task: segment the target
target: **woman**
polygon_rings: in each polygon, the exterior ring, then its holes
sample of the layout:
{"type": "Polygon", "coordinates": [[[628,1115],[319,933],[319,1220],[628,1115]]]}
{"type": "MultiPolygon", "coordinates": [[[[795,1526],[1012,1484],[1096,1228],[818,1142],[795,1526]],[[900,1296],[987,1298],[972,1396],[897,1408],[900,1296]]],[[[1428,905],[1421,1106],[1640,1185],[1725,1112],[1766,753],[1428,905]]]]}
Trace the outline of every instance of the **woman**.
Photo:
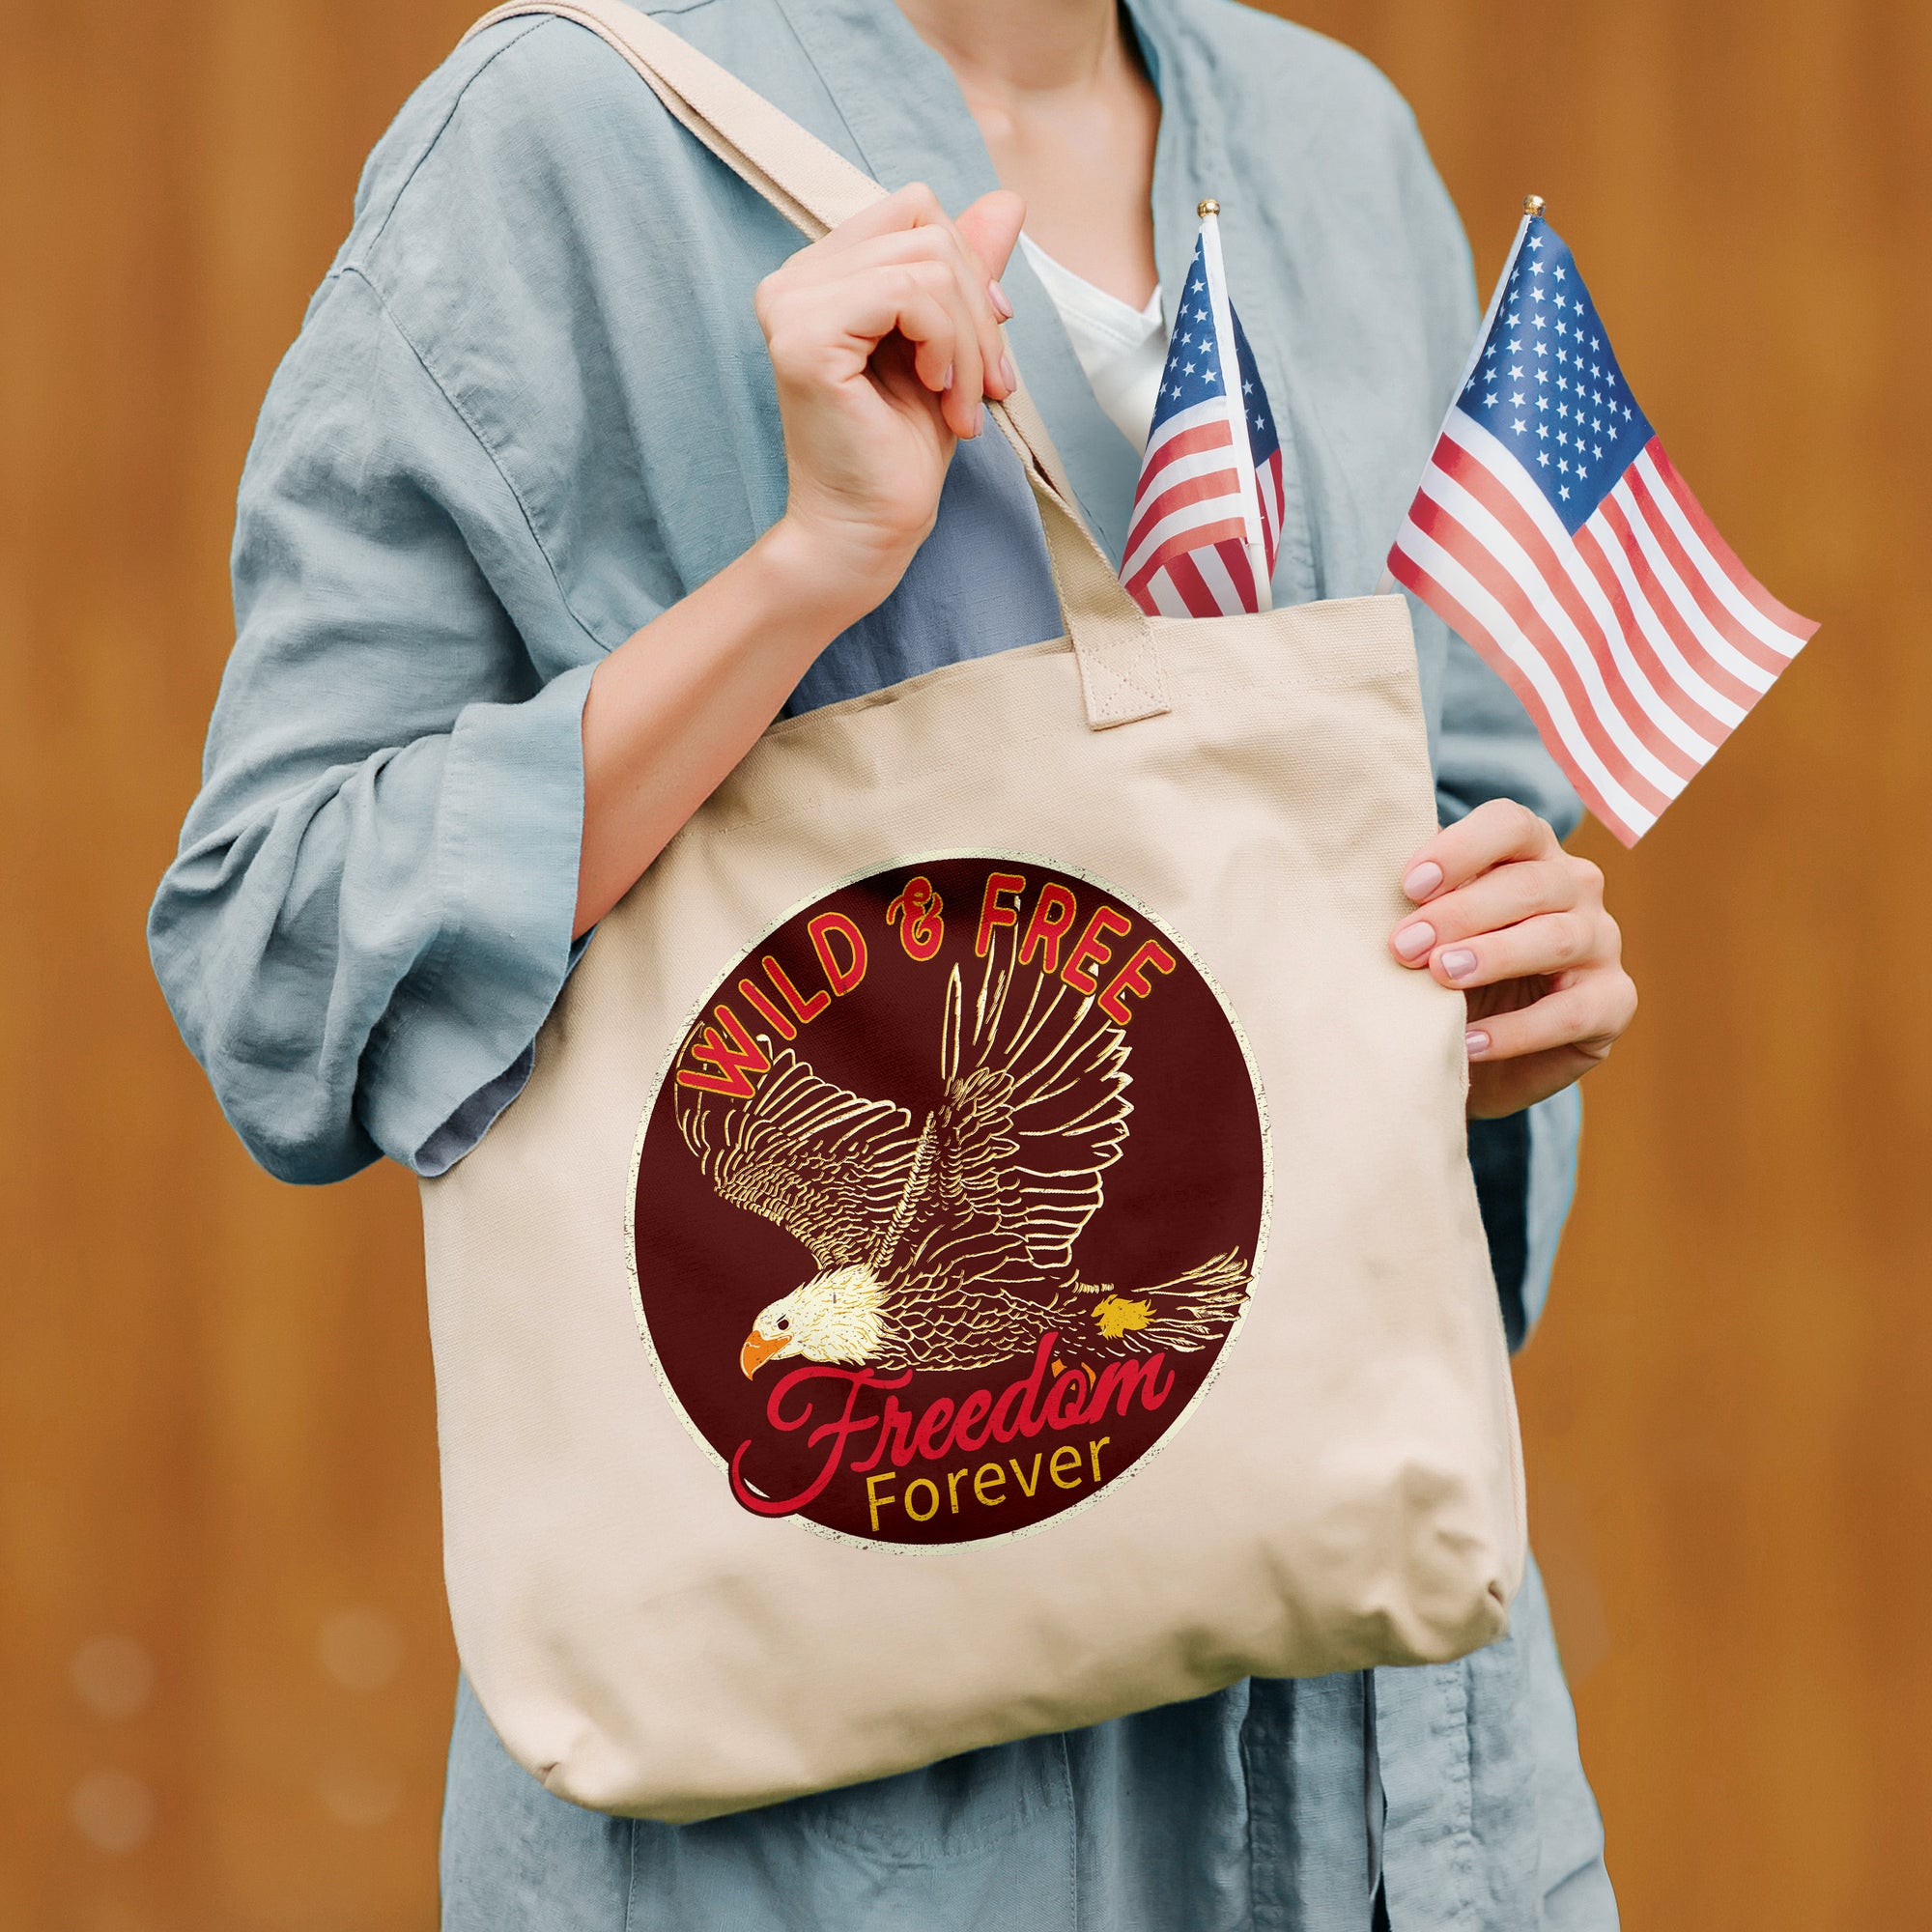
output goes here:
{"type": "MultiPolygon", "coordinates": [[[[558,19],[509,19],[466,44],[410,102],[364,173],[354,228],[271,390],[242,486],[235,560],[240,636],[212,727],[205,782],[152,919],[154,955],[179,1020],[253,1152],[284,1179],[332,1180],[385,1153],[427,1175],[460,1160],[525,1081],[533,1040],[584,939],[771,720],[1061,630],[1027,486],[980,409],[1012,389],[1011,341],[1098,537],[1119,555],[1163,334],[1156,289],[1179,286],[1201,195],[1219,195],[1234,292],[1289,447],[1277,603],[1368,590],[1477,325],[1466,247],[1405,107],[1371,69],[1326,42],[1212,0],[665,0],[667,22],[898,192],[810,247],[683,131],[606,45],[558,19]]],[[[603,1818],[556,1801],[508,1760],[468,1690],[460,1696],[444,1822],[444,1925],[458,1928],[776,1927],[1608,1927],[1616,1918],[1540,1588],[1531,1576],[1507,1640],[1455,1665],[1236,1687],[1214,1697],[694,1828],[603,1818]]],[[[1446,828],[1410,861],[1395,956],[1470,993],[1471,1115],[1500,1122],[1476,1147],[1506,1309],[1534,1312],[1568,1192],[1576,1077],[1608,1049],[1634,1007],[1594,869],[1560,851],[1577,808],[1509,693],[1420,610],[1419,660],[1446,828]]]]}

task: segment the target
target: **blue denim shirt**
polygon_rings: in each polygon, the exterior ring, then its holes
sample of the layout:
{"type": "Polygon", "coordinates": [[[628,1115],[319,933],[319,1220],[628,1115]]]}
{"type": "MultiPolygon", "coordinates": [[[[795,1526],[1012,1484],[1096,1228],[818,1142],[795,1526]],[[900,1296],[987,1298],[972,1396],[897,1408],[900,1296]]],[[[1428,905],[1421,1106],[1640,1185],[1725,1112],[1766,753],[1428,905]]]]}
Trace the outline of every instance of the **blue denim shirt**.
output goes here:
{"type": "MultiPolygon", "coordinates": [[[[469,42],[415,94],[368,162],[352,229],[270,389],[241,489],[234,563],[239,636],[210,731],[203,785],[150,920],[153,956],[178,1021],[249,1150],[282,1179],[326,1182],[386,1154],[427,1175],[458,1160],[523,1084],[533,1039],[568,974],[582,799],[580,708],[599,658],[743,551],[784,506],[777,405],[751,296],[799,238],[684,132],[610,49],[567,22],[523,19],[469,42]]],[[[1612,1923],[1597,1829],[1539,1591],[1531,1581],[1508,1640],[1458,1665],[1236,1690],[1068,1738],[1032,1741],[882,1784],[681,1832],[575,1813],[516,1771],[467,1700],[452,1760],[449,1893],[458,1926],[1366,1925],[1379,1826],[1395,1927],[1612,1923]]],[[[1157,262],[1167,286],[1183,278],[1201,196],[1219,198],[1231,285],[1284,435],[1288,506],[1273,591],[1279,604],[1369,590],[1472,339],[1478,315],[1465,242],[1406,107],[1371,67],[1326,41],[1217,0],[1133,0],[1131,15],[1163,103],[1154,189],[1157,262]]],[[[668,0],[651,10],[889,186],[923,178],[954,209],[997,183],[955,83],[888,0],[668,0]]],[[[931,538],[891,599],[828,648],[791,700],[804,709],[1060,631],[1033,508],[1010,454],[992,437],[960,448],[931,538]]],[[[1507,793],[1570,829],[1577,805],[1507,688],[1417,606],[1418,666],[1445,817],[1507,793]]],[[[1569,1094],[1478,1141],[1486,1213],[1515,1330],[1535,1315],[1567,1203],[1578,1115],[1569,1094]]],[[[1097,536],[1119,555],[1137,458],[1095,403],[1047,297],[1018,258],[1008,274],[1014,349],[1097,536]]]]}

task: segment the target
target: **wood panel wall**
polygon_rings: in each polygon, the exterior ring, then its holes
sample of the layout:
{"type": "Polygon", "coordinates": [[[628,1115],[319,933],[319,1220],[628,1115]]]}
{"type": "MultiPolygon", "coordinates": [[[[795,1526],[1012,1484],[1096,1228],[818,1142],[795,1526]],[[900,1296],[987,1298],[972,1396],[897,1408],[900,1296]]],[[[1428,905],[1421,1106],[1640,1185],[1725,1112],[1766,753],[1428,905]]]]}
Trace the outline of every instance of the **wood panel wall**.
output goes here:
{"type": "MultiPolygon", "coordinates": [[[[1363,47],[1407,91],[1492,275],[1524,189],[1537,188],[1583,262],[1641,397],[1710,510],[1779,594],[1827,627],[1774,697],[1634,858],[1594,834],[1646,1001],[1635,1034],[1592,1087],[1586,1173],[1548,1322],[1520,1369],[1536,1519],[1630,1925],[1697,1932],[1851,1932],[1932,1922],[1927,1759],[1932,1681],[1919,1633],[1929,1589],[1932,1058],[1923,771],[1932,689],[1915,570],[1928,519],[1926,337],[1932,13],[1917,0],[1619,0],[1524,14],[1463,0],[1306,0],[1298,15],[1363,47]]],[[[39,10],[9,0],[0,29],[0,1925],[34,1932],[397,1932],[433,1925],[435,1815],[454,1665],[440,1588],[431,1390],[411,1186],[391,1171],[322,1194],[279,1188],[248,1167],[177,1039],[146,966],[141,917],[186,801],[230,632],[224,566],[235,482],[263,388],[343,230],[361,155],[469,17],[462,0],[79,0],[39,10]]]]}

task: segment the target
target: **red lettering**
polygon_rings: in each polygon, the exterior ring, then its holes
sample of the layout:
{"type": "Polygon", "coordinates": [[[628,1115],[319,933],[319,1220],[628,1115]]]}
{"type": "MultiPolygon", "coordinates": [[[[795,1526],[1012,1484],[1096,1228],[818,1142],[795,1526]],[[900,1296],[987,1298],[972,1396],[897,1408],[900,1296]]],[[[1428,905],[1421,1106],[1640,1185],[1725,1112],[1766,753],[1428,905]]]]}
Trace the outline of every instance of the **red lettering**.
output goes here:
{"type": "MultiPolygon", "coordinates": [[[[902,1468],[912,1458],[914,1451],[909,1435],[914,1417],[912,1412],[901,1408],[895,1396],[889,1394],[880,1429],[880,1435],[869,1458],[853,1465],[855,1473],[863,1473],[875,1467],[889,1449],[894,1464],[902,1468]]],[[[901,1386],[910,1377],[903,1376],[892,1386],[901,1386]]]]}
{"type": "Polygon", "coordinates": [[[1027,964],[1037,949],[1041,952],[1041,973],[1051,975],[1058,971],[1061,941],[1076,918],[1077,902],[1072,892],[1059,883],[1050,881],[1043,885],[1019,948],[1018,963],[1027,964]]]}
{"type": "Polygon", "coordinates": [[[811,1364],[787,1374],[773,1389],[767,1405],[767,1422],[781,1433],[795,1433],[810,1421],[815,1405],[808,1399],[803,1412],[788,1420],[783,1406],[786,1396],[810,1381],[825,1379],[848,1384],[843,1409],[836,1420],[821,1425],[807,1437],[808,1445],[814,1448],[829,1437],[832,1444],[820,1471],[807,1489],[789,1499],[773,1499],[750,1488],[743,1477],[743,1464],[751,1440],[742,1441],[730,1463],[730,1483],[735,1499],[749,1512],[769,1518],[798,1513],[822,1493],[842,1463],[849,1437],[876,1425],[877,1417],[855,1418],[854,1412],[861,1391],[868,1386],[890,1388],[903,1387],[910,1378],[909,1372],[888,1382],[877,1378],[868,1368],[855,1371],[811,1364]]]}
{"type": "Polygon", "coordinates": [[[1044,1407],[1045,1419],[1055,1430],[1065,1430],[1079,1425],[1086,1419],[1084,1411],[1090,1385],[1085,1372],[1078,1368],[1065,1370],[1057,1378],[1047,1396],[1044,1407]]]}
{"type": "Polygon", "coordinates": [[[1172,975],[1177,963],[1173,955],[1156,940],[1145,941],[1099,996],[1098,1004],[1104,1011],[1120,1025],[1126,1026],[1133,1016],[1125,1005],[1125,995],[1131,992],[1146,998],[1151,989],[1145,976],[1145,969],[1150,967],[1162,975],[1172,975]]]}
{"type": "Polygon", "coordinates": [[[990,1426],[980,1428],[977,1435],[969,1437],[968,1430],[987,1421],[992,1411],[992,1397],[984,1388],[976,1388],[969,1393],[960,1404],[954,1425],[951,1446],[971,1453],[982,1448],[990,1435],[990,1426]]]}
{"type": "Polygon", "coordinates": [[[990,1435],[1002,1442],[1011,1441],[1016,1435],[1032,1435],[1038,1433],[1042,1419],[1035,1410],[1045,1377],[1052,1349],[1058,1338],[1057,1331],[1048,1331],[1038,1344],[1031,1372],[1027,1377],[1009,1385],[995,1404],[990,1426],[990,1435]]]}
{"type": "Polygon", "coordinates": [[[865,978],[867,962],[866,943],[857,925],[846,916],[834,912],[820,915],[810,922],[809,929],[813,945],[834,993],[841,996],[854,990],[865,978]],[[849,953],[848,963],[842,968],[836,961],[830,942],[835,932],[844,941],[849,953]]]}
{"type": "Polygon", "coordinates": [[[677,1076],[679,1085],[749,1098],[754,1090],[749,1074],[761,1074],[770,1069],[770,1059],[746,1031],[731,1009],[722,1002],[715,1009],[716,1018],[731,1038],[728,1046],[714,1027],[707,1025],[700,1036],[687,1048],[694,1058],[711,1063],[720,1070],[715,1076],[680,1067],[677,1076]]]}
{"type": "Polygon", "coordinates": [[[772,1025],[781,1037],[788,1040],[796,1037],[796,1028],[766,997],[751,979],[743,979],[739,983],[739,991],[768,1023],[772,1025]]]}
{"type": "Polygon", "coordinates": [[[1122,935],[1131,929],[1131,922],[1110,906],[1103,905],[1096,909],[1065,963],[1060,976],[1065,983],[1084,994],[1094,995],[1098,987],[1094,977],[1083,970],[1088,961],[1103,966],[1110,962],[1111,952],[1105,941],[1105,934],[1122,935]]]}
{"type": "Polygon", "coordinates": [[[1173,1389],[1176,1372],[1169,1370],[1164,1385],[1157,1379],[1165,1358],[1164,1351],[1156,1351],[1146,1357],[1105,1364],[1081,1420],[1092,1424],[1105,1419],[1109,1401],[1118,1396],[1117,1415],[1126,1417],[1137,1383],[1140,1389],[1143,1409],[1151,1411],[1162,1406],[1173,1389]]]}
{"type": "Polygon", "coordinates": [[[808,1024],[829,1008],[833,996],[822,989],[812,995],[810,1001],[804,1000],[789,978],[774,957],[767,955],[761,963],[768,977],[782,995],[802,1025],[808,1024]]]}
{"type": "Polygon", "coordinates": [[[1006,895],[1016,895],[1024,891],[1027,883],[1025,875],[994,871],[987,875],[976,941],[976,956],[984,957],[988,952],[995,928],[1016,926],[1018,920],[1017,908],[1005,905],[1002,901],[1006,895]]]}
{"type": "Polygon", "coordinates": [[[927,1460],[939,1460],[946,1452],[948,1431],[952,1420],[954,1406],[950,1398],[940,1397],[924,1410],[914,1436],[914,1443],[920,1454],[927,1460]]]}

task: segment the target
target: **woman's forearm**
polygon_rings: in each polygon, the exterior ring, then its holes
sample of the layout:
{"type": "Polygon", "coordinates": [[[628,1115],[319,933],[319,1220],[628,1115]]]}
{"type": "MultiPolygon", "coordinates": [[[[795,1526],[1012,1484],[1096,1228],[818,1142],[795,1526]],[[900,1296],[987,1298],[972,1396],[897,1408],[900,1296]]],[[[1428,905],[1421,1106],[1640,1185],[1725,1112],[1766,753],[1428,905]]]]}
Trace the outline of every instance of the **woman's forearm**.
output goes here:
{"type": "Polygon", "coordinates": [[[756,312],[769,348],[787,457],[787,513],[741,557],[630,639],[595,670],[582,716],[584,807],[574,932],[581,936],[614,905],[756,741],[822,648],[890,593],[932,525],[955,438],[977,433],[984,397],[1005,398],[1017,383],[998,329],[1010,308],[988,278],[1004,267],[1025,213],[1018,197],[996,190],[950,221],[930,189],[915,183],[867,209],[792,256],[758,286],[756,312]]]}
{"type": "Polygon", "coordinates": [[[867,599],[818,566],[809,538],[782,519],[737,560],[633,636],[596,668],[582,714],[584,806],[574,933],[582,934],[616,903],[763,732],[822,648],[868,608],[867,599]]]}

